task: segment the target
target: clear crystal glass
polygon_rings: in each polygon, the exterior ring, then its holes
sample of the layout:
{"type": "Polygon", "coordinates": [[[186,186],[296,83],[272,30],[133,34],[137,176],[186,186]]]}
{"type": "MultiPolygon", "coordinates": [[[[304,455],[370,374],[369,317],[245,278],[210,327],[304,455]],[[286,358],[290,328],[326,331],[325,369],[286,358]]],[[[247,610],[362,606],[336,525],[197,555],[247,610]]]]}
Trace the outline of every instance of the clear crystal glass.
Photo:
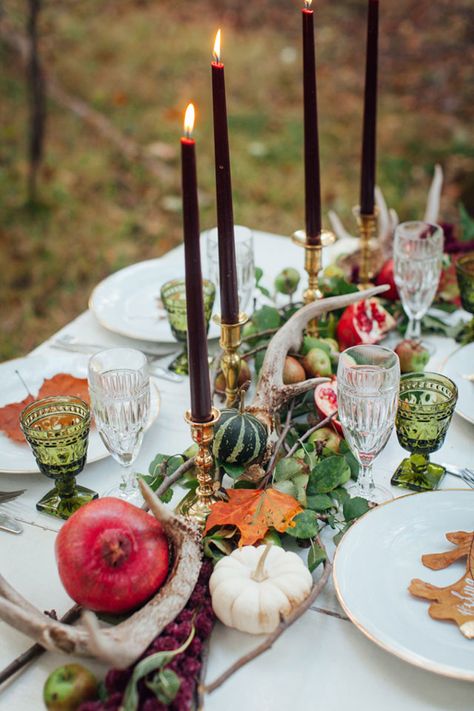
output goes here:
{"type": "MultiPolygon", "coordinates": [[[[253,233],[249,228],[238,225],[234,225],[234,229],[239,306],[240,312],[248,312],[251,305],[255,287],[255,267],[254,256],[253,233]]],[[[219,267],[218,244],[218,230],[215,228],[208,231],[206,243],[208,268],[208,278],[217,286],[217,293],[219,293],[219,267]]]]}
{"type": "Polygon", "coordinates": [[[98,353],[89,360],[88,377],[92,408],[97,428],[106,448],[124,469],[120,486],[106,493],[126,499],[136,498],[138,494],[136,477],[126,471],[136,459],[142,443],[144,431],[149,416],[150,404],[150,384],[146,357],[139,351],[127,348],[113,348],[98,353]]]}
{"type": "Polygon", "coordinates": [[[391,349],[373,345],[362,345],[349,348],[340,355],[337,374],[337,386],[338,416],[347,442],[360,464],[360,473],[356,484],[350,488],[352,495],[361,496],[377,504],[392,497],[390,492],[375,485],[372,473],[373,461],[386,445],[393,428],[397,407],[400,376],[400,369],[398,357],[391,349]]]}
{"type": "Polygon", "coordinates": [[[444,240],[443,232],[440,226],[421,221],[413,221],[399,224],[395,230],[394,243],[394,276],[404,310],[409,319],[405,338],[421,340],[421,320],[430,306],[436,293],[441,272],[444,240]]]}

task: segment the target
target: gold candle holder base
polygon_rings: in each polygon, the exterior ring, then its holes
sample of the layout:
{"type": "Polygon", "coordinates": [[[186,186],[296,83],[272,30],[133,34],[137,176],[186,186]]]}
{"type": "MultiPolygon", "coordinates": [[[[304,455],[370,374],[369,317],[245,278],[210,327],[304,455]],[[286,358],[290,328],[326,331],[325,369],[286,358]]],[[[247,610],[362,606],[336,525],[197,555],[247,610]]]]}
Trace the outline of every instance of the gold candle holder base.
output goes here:
{"type": "Polygon", "coordinates": [[[360,251],[361,253],[359,271],[359,289],[365,289],[373,286],[372,280],[374,272],[371,256],[373,243],[376,238],[377,220],[377,207],[372,214],[361,214],[359,205],[353,209],[357,222],[360,240],[360,251]]]}
{"type": "Polygon", "coordinates": [[[192,496],[186,496],[179,506],[179,512],[195,521],[198,525],[203,526],[211,509],[211,505],[217,501],[216,493],[219,488],[219,482],[214,479],[214,460],[211,449],[212,442],[214,435],[214,427],[220,417],[220,411],[216,408],[212,408],[212,418],[207,422],[197,422],[192,420],[191,412],[186,410],[185,419],[190,426],[192,439],[199,447],[195,462],[197,470],[198,487],[192,496]]]}
{"type": "Polygon", "coordinates": [[[237,398],[239,387],[238,381],[241,367],[241,358],[238,352],[241,342],[241,330],[243,325],[248,321],[248,317],[245,313],[241,313],[237,323],[231,324],[223,323],[220,319],[216,319],[220,324],[221,332],[220,345],[223,350],[223,355],[221,359],[221,366],[225,379],[225,383],[226,407],[233,407],[237,398]]]}
{"type": "MultiPolygon", "coordinates": [[[[306,234],[304,230],[297,230],[292,237],[292,241],[297,245],[305,249],[305,255],[304,268],[308,275],[308,286],[303,295],[304,304],[307,304],[324,297],[319,287],[319,273],[322,267],[322,249],[333,244],[336,239],[334,234],[327,230],[322,230],[320,236],[320,244],[316,245],[307,244],[306,239],[306,234]]],[[[315,319],[308,323],[306,331],[309,335],[314,336],[318,335],[317,321],[315,319]]]]}

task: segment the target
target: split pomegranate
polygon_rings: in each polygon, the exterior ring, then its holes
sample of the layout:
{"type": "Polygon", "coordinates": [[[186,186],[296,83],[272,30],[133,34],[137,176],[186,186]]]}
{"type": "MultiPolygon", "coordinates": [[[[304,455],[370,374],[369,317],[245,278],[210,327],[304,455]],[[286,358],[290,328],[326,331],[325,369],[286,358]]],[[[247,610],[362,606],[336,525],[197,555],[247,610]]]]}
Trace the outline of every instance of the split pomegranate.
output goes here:
{"type": "Polygon", "coordinates": [[[348,306],[343,313],[338,323],[336,331],[337,338],[341,351],[352,346],[360,344],[374,344],[381,340],[385,334],[395,326],[395,320],[381,305],[377,299],[373,298],[363,300],[348,306]]]}
{"type": "MultiPolygon", "coordinates": [[[[336,412],[338,407],[337,396],[337,381],[335,377],[331,382],[323,383],[316,387],[314,393],[314,398],[316,407],[320,415],[325,418],[336,412]]],[[[342,435],[342,424],[334,417],[331,422],[336,430],[342,435]]]]}
{"type": "Polygon", "coordinates": [[[66,591],[75,602],[94,611],[118,614],[131,610],[143,603],[157,591],[167,577],[169,562],[168,542],[161,525],[153,516],[127,502],[116,498],[107,497],[93,501],[76,511],[64,525],[57,536],[55,548],[59,575],[66,591]]]}
{"type": "Polygon", "coordinates": [[[395,283],[394,274],[394,262],[393,258],[385,262],[375,280],[375,285],[389,285],[390,289],[382,294],[382,298],[394,301],[399,299],[398,289],[395,283]]]}

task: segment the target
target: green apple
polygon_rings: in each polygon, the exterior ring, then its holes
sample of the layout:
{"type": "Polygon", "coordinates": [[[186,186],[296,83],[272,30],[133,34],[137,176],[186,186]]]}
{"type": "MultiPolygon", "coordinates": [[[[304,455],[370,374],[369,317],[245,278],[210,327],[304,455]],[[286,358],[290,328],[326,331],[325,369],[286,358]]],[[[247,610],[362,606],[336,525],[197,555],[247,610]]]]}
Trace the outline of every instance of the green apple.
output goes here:
{"type": "Polygon", "coordinates": [[[275,279],[274,284],[277,292],[288,295],[293,294],[297,289],[300,279],[300,274],[296,269],[289,267],[282,270],[275,279]]]}
{"type": "Polygon", "coordinates": [[[332,375],[332,369],[330,357],[326,351],[321,348],[312,348],[306,355],[303,361],[303,366],[309,378],[310,377],[315,377],[320,376],[327,377],[332,375]]]}
{"type": "Polygon", "coordinates": [[[81,665],[73,663],[62,666],[53,671],[48,677],[43,688],[43,699],[48,711],[75,711],[80,705],[86,701],[96,699],[98,683],[94,675],[87,669],[81,665]]]}
{"type": "Polygon", "coordinates": [[[339,451],[340,444],[343,438],[338,434],[330,427],[323,427],[314,432],[308,439],[309,442],[315,444],[318,442],[322,442],[324,447],[325,447],[336,453],[339,451]]]}

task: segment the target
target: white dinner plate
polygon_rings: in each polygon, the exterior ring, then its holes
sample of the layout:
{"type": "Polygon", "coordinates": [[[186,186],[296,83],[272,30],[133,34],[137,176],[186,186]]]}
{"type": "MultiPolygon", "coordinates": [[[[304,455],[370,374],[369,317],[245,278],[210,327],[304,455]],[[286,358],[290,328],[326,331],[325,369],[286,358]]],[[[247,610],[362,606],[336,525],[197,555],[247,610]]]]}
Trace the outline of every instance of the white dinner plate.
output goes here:
{"type": "MultiPolygon", "coordinates": [[[[37,394],[44,380],[60,373],[67,373],[79,378],[87,378],[87,366],[89,357],[81,354],[73,355],[59,354],[52,356],[34,356],[16,359],[0,364],[0,407],[13,402],[19,402],[25,398],[27,394],[24,387],[15,371],[19,372],[33,395],[37,394]]],[[[0,429],[0,473],[38,473],[38,467],[28,444],[14,442],[4,433],[0,429]]],[[[91,463],[107,457],[109,453],[104,445],[96,428],[92,427],[90,431],[87,458],[87,463],[91,463]]],[[[150,378],[152,384],[151,391],[150,416],[146,429],[148,429],[158,416],[160,407],[160,398],[156,378],[150,378]]]]}
{"type": "MultiPolygon", "coordinates": [[[[166,313],[159,300],[161,286],[169,280],[184,278],[184,273],[163,265],[162,259],[157,258],[132,265],[116,272],[105,279],[96,286],[89,299],[89,307],[101,325],[111,331],[127,337],[149,341],[166,343],[175,342],[166,313]]],[[[209,338],[217,338],[220,334],[220,328],[211,320],[209,330],[209,338]]]]}
{"type": "Polygon", "coordinates": [[[450,551],[454,546],[445,539],[446,532],[474,531],[474,490],[441,490],[405,496],[373,509],[356,522],[345,535],[337,548],[334,563],[334,580],[339,601],[352,622],[371,640],[387,651],[414,665],[439,674],[463,680],[474,681],[474,641],[464,637],[454,622],[434,620],[427,613],[431,602],[413,597],[408,591],[411,579],[418,578],[439,587],[447,586],[462,578],[466,568],[466,558],[462,559],[443,570],[430,570],[421,563],[422,554],[450,551]]]}
{"type": "Polygon", "coordinates": [[[458,414],[469,422],[474,424],[474,383],[462,377],[463,375],[474,374],[474,342],[459,348],[450,355],[445,364],[443,369],[443,373],[453,380],[457,386],[458,390],[458,399],[455,410],[458,414]]]}

